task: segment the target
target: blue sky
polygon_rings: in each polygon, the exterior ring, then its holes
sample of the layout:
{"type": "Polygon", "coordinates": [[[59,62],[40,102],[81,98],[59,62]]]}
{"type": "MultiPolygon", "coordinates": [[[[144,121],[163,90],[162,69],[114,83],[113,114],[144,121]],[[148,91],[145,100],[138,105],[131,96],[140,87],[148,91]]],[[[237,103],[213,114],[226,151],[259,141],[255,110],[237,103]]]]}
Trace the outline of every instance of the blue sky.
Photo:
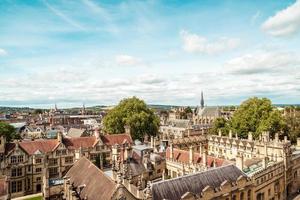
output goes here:
{"type": "Polygon", "coordinates": [[[0,5],[0,105],[25,105],[41,107],[51,107],[55,103],[62,107],[68,107],[81,105],[114,104],[124,97],[135,96],[145,99],[147,103],[159,104],[198,105],[201,91],[203,89],[207,105],[237,104],[248,97],[257,96],[271,98],[274,103],[299,103],[300,89],[300,0],[244,1],[233,0],[197,1],[105,1],[79,0],[74,1],[62,0],[39,0],[33,1],[1,0],[0,5]]]}

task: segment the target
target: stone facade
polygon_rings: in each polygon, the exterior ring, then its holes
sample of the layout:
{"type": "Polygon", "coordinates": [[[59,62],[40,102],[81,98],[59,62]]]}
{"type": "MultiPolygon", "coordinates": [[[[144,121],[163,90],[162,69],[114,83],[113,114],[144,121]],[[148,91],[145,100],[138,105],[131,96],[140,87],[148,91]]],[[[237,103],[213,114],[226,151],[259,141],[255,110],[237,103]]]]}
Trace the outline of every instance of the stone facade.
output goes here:
{"type": "Polygon", "coordinates": [[[82,156],[86,157],[97,164],[102,169],[104,160],[110,163],[111,157],[111,148],[112,144],[117,143],[123,144],[132,142],[130,135],[124,134],[117,135],[99,136],[72,138],[63,138],[61,133],[59,134],[57,139],[26,141],[17,141],[13,143],[6,143],[4,136],[0,137],[1,169],[1,175],[7,176],[7,180],[9,184],[9,198],[13,198],[35,193],[42,192],[45,198],[56,195],[60,196],[63,190],[62,184],[63,180],[62,178],[73,164],[78,159],[82,156]]]}

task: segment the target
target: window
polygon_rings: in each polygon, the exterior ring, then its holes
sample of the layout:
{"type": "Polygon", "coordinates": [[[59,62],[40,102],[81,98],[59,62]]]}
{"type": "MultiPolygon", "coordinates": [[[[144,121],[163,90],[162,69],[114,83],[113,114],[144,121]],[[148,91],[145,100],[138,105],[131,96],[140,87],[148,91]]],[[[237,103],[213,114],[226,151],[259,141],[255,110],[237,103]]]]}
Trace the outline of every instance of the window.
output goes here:
{"type": "Polygon", "coordinates": [[[36,182],[40,182],[41,181],[41,177],[37,177],[36,180],[36,182]]]}
{"type": "Polygon", "coordinates": [[[16,156],[11,156],[11,163],[16,163],[17,161],[17,160],[16,156]]]}
{"type": "Polygon", "coordinates": [[[271,189],[269,187],[268,192],[268,196],[271,196],[271,189]]]}
{"type": "Polygon", "coordinates": [[[16,181],[12,181],[11,184],[11,192],[14,193],[17,191],[16,186],[17,185],[16,181]]]}
{"type": "Polygon", "coordinates": [[[36,171],[37,173],[42,171],[42,168],[36,168],[36,171]]]}
{"type": "Polygon", "coordinates": [[[12,168],[11,175],[12,177],[21,176],[22,176],[22,168],[14,168],[13,170],[12,168]]]}
{"type": "Polygon", "coordinates": [[[18,163],[23,162],[24,158],[24,156],[23,155],[19,155],[17,158],[17,161],[18,163]]]}
{"type": "Polygon", "coordinates": [[[35,159],[36,164],[42,163],[40,162],[42,161],[41,158],[36,158],[38,159],[35,159]]]}
{"type": "Polygon", "coordinates": [[[58,168],[49,168],[49,174],[50,178],[53,177],[57,176],[58,174],[58,168]]]}
{"type": "Polygon", "coordinates": [[[31,166],[28,166],[28,172],[31,172],[31,166]]]}
{"type": "Polygon", "coordinates": [[[66,157],[65,159],[65,163],[73,163],[73,157],[66,157]]]}
{"type": "Polygon", "coordinates": [[[49,159],[49,165],[57,165],[57,159],[49,159]]]}
{"type": "Polygon", "coordinates": [[[233,195],[232,198],[232,200],[236,200],[236,195],[233,195]]]}
{"type": "Polygon", "coordinates": [[[157,173],[161,173],[161,169],[159,169],[158,168],[157,173]]]}
{"type": "Polygon", "coordinates": [[[13,193],[22,191],[22,181],[12,181],[11,184],[11,192],[13,193]]]}

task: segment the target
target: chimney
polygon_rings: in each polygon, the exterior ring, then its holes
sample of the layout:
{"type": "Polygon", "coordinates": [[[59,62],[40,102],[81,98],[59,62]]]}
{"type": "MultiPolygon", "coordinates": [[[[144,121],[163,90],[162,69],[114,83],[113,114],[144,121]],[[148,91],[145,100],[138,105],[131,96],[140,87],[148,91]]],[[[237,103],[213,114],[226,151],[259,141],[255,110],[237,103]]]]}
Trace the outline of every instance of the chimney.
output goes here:
{"type": "Polygon", "coordinates": [[[222,132],[220,128],[218,131],[218,136],[221,137],[222,136],[222,132]]]}
{"type": "Polygon", "coordinates": [[[127,147],[125,147],[124,158],[124,160],[126,160],[130,158],[131,156],[131,154],[132,150],[131,152],[132,148],[129,146],[127,147]]]}
{"type": "Polygon", "coordinates": [[[173,145],[174,144],[170,143],[170,158],[172,161],[174,154],[173,149],[173,145]]]}
{"type": "Polygon", "coordinates": [[[151,136],[150,140],[150,144],[153,149],[154,147],[154,136],[151,136]]]}
{"type": "Polygon", "coordinates": [[[232,136],[232,130],[230,130],[229,133],[229,137],[231,140],[232,136]]]}
{"type": "Polygon", "coordinates": [[[203,149],[202,156],[203,165],[206,167],[207,165],[207,153],[206,149],[203,149]]]}
{"type": "Polygon", "coordinates": [[[238,135],[239,134],[235,133],[235,138],[238,139],[238,135]]]}
{"type": "Polygon", "coordinates": [[[268,150],[267,143],[265,143],[264,148],[264,156],[268,156],[268,150]]]}
{"type": "Polygon", "coordinates": [[[285,143],[288,142],[287,136],[284,136],[284,141],[285,143]]]}
{"type": "Polygon", "coordinates": [[[130,126],[126,125],[124,126],[125,132],[125,133],[130,135],[131,131],[130,130],[130,126]]]}
{"type": "Polygon", "coordinates": [[[239,154],[241,155],[237,155],[236,160],[236,166],[241,170],[243,170],[244,166],[244,159],[243,154],[239,154]]]}
{"type": "Polygon", "coordinates": [[[262,161],[262,165],[263,169],[266,169],[268,165],[269,159],[268,157],[264,157],[262,161]]]}
{"type": "Polygon", "coordinates": [[[249,132],[248,135],[248,140],[251,141],[253,140],[252,132],[249,132]]]}
{"type": "Polygon", "coordinates": [[[202,153],[203,149],[202,150],[203,146],[201,142],[199,145],[199,153],[201,157],[202,153]]]}
{"type": "Polygon", "coordinates": [[[189,149],[189,163],[192,164],[194,159],[194,153],[193,146],[190,146],[189,149]]]}
{"type": "Polygon", "coordinates": [[[101,137],[100,136],[99,128],[95,128],[94,132],[94,136],[95,136],[97,140],[101,137]]]}
{"type": "Polygon", "coordinates": [[[297,147],[300,148],[300,137],[298,137],[297,140],[297,147]]]}
{"type": "Polygon", "coordinates": [[[63,137],[62,132],[59,131],[57,134],[57,139],[59,143],[63,143],[62,142],[63,137]]]}

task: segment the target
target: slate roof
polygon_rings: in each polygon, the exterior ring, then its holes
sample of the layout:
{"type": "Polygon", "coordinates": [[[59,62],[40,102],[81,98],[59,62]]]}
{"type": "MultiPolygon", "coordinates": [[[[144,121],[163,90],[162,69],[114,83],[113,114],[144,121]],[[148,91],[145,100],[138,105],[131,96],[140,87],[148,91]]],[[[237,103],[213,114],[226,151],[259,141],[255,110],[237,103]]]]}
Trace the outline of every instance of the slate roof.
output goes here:
{"type": "Polygon", "coordinates": [[[65,177],[70,178],[70,184],[76,187],[80,186],[85,185],[85,186],[80,193],[80,199],[85,199],[86,196],[88,200],[107,200],[111,199],[113,195],[117,188],[117,184],[111,179],[107,176],[90,161],[87,158],[83,157],[73,165],[67,173],[65,177]]]}
{"type": "Polygon", "coordinates": [[[218,117],[220,116],[220,112],[218,107],[203,107],[205,108],[200,109],[202,108],[199,108],[197,115],[204,117],[218,117]]]}
{"type": "Polygon", "coordinates": [[[84,134],[85,130],[76,128],[70,128],[67,134],[67,136],[72,137],[80,137],[84,134]]]}
{"type": "Polygon", "coordinates": [[[195,194],[200,194],[205,187],[209,186],[214,189],[221,186],[221,185],[225,180],[229,182],[235,182],[240,176],[247,177],[245,173],[240,170],[234,165],[229,165],[221,167],[215,168],[206,171],[184,176],[178,178],[157,182],[152,184],[152,198],[155,200],[160,200],[164,199],[173,200],[180,200],[182,196],[188,192],[195,194]]]}

